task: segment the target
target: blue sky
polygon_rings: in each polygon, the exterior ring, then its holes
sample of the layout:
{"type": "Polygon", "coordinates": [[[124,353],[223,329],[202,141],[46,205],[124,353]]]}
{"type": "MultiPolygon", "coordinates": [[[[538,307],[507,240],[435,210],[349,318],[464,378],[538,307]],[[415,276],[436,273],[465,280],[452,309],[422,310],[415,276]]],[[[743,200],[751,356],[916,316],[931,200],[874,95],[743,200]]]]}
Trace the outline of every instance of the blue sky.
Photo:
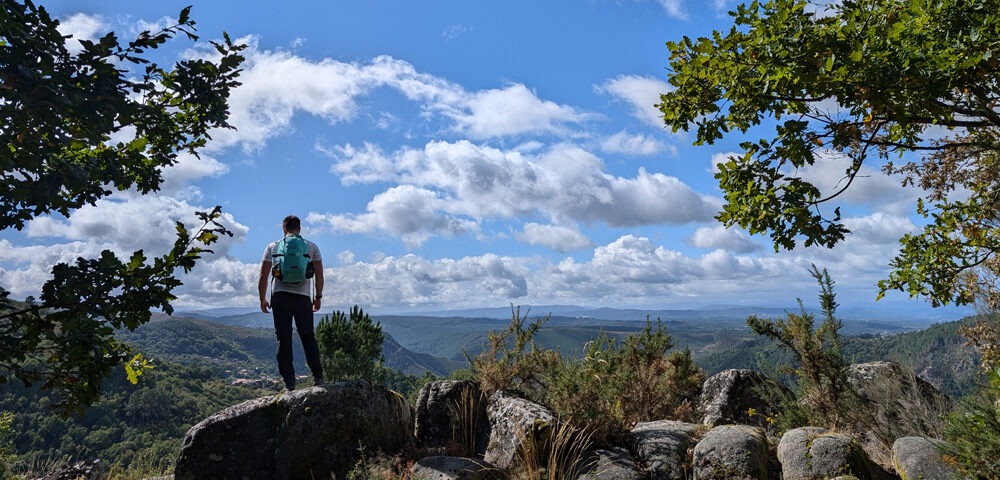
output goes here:
{"type": "MultiPolygon", "coordinates": [[[[845,305],[930,310],[897,294],[875,305],[875,282],[885,276],[899,236],[917,227],[913,206],[918,193],[873,170],[858,180],[841,205],[855,234],[834,250],[802,248],[776,254],[766,241],[736,229],[725,230],[712,218],[723,203],[711,169],[744,139],[735,135],[711,146],[692,147],[692,135],[664,130],[653,106],[666,89],[667,41],[729,28],[728,1],[623,1],[394,2],[299,2],[294,9],[271,2],[202,2],[191,9],[202,41],[174,40],[154,55],[159,62],[211,54],[206,40],[220,38],[223,30],[249,44],[242,83],[230,99],[234,131],[218,131],[199,159],[185,157],[165,172],[164,190],[148,197],[122,192],[69,216],[36,218],[23,232],[0,232],[0,283],[17,297],[36,294],[51,265],[108,248],[124,253],[140,247],[152,253],[165,251],[172,241],[172,221],[193,222],[193,211],[221,204],[236,235],[184,279],[177,305],[186,308],[255,305],[260,256],[265,245],[280,236],[280,218],[292,212],[304,220],[304,234],[319,245],[325,258],[327,306],[361,304],[377,312],[530,304],[569,304],[628,307],[694,307],[713,304],[792,305],[796,295],[811,303],[816,289],[806,270],[812,261],[830,270],[845,305]]],[[[62,2],[43,3],[74,38],[93,38],[114,30],[122,39],[171,20],[187,2],[62,2]]],[[[832,157],[801,173],[831,189],[845,165],[832,157]]],[[[960,315],[951,308],[935,314],[960,315]]]]}

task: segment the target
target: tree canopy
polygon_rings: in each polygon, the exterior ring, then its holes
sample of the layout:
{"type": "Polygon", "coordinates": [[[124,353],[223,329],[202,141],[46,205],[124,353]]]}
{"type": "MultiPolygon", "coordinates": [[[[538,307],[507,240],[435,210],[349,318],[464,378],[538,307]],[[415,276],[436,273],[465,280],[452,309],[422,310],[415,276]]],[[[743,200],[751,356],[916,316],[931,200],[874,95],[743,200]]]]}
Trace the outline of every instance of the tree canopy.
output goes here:
{"type": "Polygon", "coordinates": [[[849,233],[841,218],[837,197],[850,188],[865,163],[875,163],[887,174],[899,174],[903,185],[917,185],[924,192],[914,208],[928,220],[922,230],[904,237],[888,278],[879,282],[880,296],[892,289],[925,296],[935,305],[989,300],[1000,306],[995,279],[1000,267],[996,254],[1000,249],[1000,57],[1000,0],[847,0],[819,11],[802,0],[774,0],[740,5],[731,13],[735,22],[728,32],[715,31],[708,37],[670,42],[669,81],[674,90],[661,96],[664,122],[675,131],[696,128],[696,145],[709,144],[735,132],[748,133],[752,128],[774,124],[773,135],[741,143],[742,154],[720,165],[716,176],[727,200],[719,218],[726,226],[739,225],[754,234],[768,234],[777,249],[792,249],[799,243],[832,247],[849,233]],[[835,191],[824,192],[801,176],[801,169],[815,164],[821,155],[840,156],[849,164],[835,191]]]}
{"type": "MultiPolygon", "coordinates": [[[[118,191],[133,189],[142,195],[159,189],[164,168],[176,163],[180,152],[194,153],[209,140],[213,128],[229,128],[227,101],[240,70],[242,45],[234,44],[225,33],[223,42],[211,42],[218,54],[217,60],[189,59],[164,68],[143,56],[178,35],[197,40],[189,6],[181,11],[176,23],[156,32],[145,31],[125,44],[112,32],[95,41],[80,40],[80,51],[71,51],[54,18],[30,1],[3,0],[0,15],[0,115],[4,119],[0,135],[0,185],[0,229],[22,229],[30,219],[51,212],[70,217],[75,209],[118,191]]],[[[0,383],[16,378],[26,384],[38,382],[64,396],[58,405],[67,413],[97,400],[101,382],[115,367],[127,362],[131,380],[142,371],[143,359],[112,337],[115,328],[133,329],[149,320],[152,307],[171,313],[172,290],[181,284],[173,274],[178,268],[188,272],[220,235],[233,235],[217,221],[222,211],[197,212],[203,225],[193,232],[177,221],[177,240],[169,253],[150,259],[141,249],[123,260],[107,249],[96,259],[78,259],[74,265],[61,263],[52,268],[53,278],[43,285],[39,301],[13,302],[8,291],[0,288],[0,383]]]]}

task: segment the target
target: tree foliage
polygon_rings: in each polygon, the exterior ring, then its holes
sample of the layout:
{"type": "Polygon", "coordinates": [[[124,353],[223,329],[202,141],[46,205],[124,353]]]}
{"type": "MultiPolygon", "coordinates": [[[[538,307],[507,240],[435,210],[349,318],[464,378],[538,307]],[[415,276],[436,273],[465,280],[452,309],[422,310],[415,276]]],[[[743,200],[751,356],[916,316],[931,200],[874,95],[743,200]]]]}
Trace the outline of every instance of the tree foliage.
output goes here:
{"type": "Polygon", "coordinates": [[[379,382],[385,374],[383,366],[385,360],[382,354],[383,335],[380,323],[374,321],[356,304],[350,311],[349,316],[340,311],[335,311],[329,316],[324,316],[317,325],[315,332],[320,351],[325,376],[328,381],[336,381],[360,378],[379,382]]]}
{"type": "MultiPolygon", "coordinates": [[[[67,48],[67,38],[57,31],[58,21],[30,1],[3,0],[0,12],[0,113],[4,123],[0,138],[0,229],[22,229],[30,219],[50,212],[70,216],[75,209],[111,194],[113,189],[147,193],[160,188],[163,169],[176,163],[179,153],[195,154],[207,141],[212,128],[229,128],[227,99],[236,82],[244,46],[233,44],[227,35],[223,43],[212,42],[219,55],[217,62],[193,58],[164,69],[143,56],[179,34],[197,40],[189,6],[180,12],[177,23],[157,32],[145,31],[123,45],[113,32],[95,41],[80,41],[82,49],[74,53],[67,48]]],[[[101,382],[114,368],[133,358],[133,367],[141,367],[142,359],[131,355],[127,346],[114,340],[112,333],[115,328],[133,329],[149,320],[152,307],[171,313],[172,290],[181,284],[174,274],[179,268],[186,273],[221,235],[232,235],[219,221],[221,209],[197,213],[203,223],[194,233],[178,221],[173,249],[160,257],[149,258],[141,249],[123,259],[107,249],[97,259],[79,259],[73,264],[55,264],[37,303],[32,297],[24,303],[9,300],[10,292],[0,288],[0,383],[15,378],[26,384],[38,382],[64,396],[57,405],[65,413],[93,403],[98,398],[101,382]]]]}
{"type": "Polygon", "coordinates": [[[837,206],[829,207],[856,180],[864,164],[879,161],[886,174],[901,174],[903,185],[917,185],[926,191],[916,210],[929,220],[923,231],[903,236],[901,252],[891,261],[891,275],[879,283],[880,294],[896,289],[928,297],[933,304],[973,302],[978,274],[984,267],[996,272],[997,263],[987,263],[1000,249],[1000,160],[1000,0],[844,0],[818,16],[805,0],[773,0],[740,5],[731,13],[735,24],[727,31],[715,31],[708,37],[670,42],[669,82],[675,89],[660,98],[665,123],[674,130],[697,128],[695,145],[710,144],[735,131],[746,133],[756,126],[775,123],[774,135],[741,144],[742,154],[719,166],[718,180],[727,200],[719,219],[728,226],[737,224],[755,234],[768,234],[777,248],[792,249],[796,244],[834,246],[848,233],[837,206]],[[801,169],[815,164],[819,155],[844,157],[848,166],[835,190],[824,192],[802,176],[801,169]]]}

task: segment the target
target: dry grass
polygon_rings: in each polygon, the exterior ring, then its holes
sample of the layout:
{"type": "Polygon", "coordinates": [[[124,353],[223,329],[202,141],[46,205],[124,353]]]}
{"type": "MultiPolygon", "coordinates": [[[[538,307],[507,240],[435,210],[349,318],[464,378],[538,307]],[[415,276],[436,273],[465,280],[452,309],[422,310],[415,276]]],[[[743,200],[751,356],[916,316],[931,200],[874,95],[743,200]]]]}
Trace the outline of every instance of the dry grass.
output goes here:
{"type": "Polygon", "coordinates": [[[472,388],[464,388],[459,399],[455,402],[449,405],[449,409],[457,422],[452,432],[452,441],[459,446],[459,455],[466,457],[475,457],[480,450],[484,449],[486,445],[479,445],[477,432],[479,424],[485,415],[486,398],[484,393],[472,388]]]}
{"type": "Polygon", "coordinates": [[[591,447],[591,434],[585,430],[579,430],[564,422],[528,433],[519,430],[520,445],[516,454],[515,466],[511,473],[511,480],[574,480],[590,466],[582,462],[584,454],[591,447]]]}

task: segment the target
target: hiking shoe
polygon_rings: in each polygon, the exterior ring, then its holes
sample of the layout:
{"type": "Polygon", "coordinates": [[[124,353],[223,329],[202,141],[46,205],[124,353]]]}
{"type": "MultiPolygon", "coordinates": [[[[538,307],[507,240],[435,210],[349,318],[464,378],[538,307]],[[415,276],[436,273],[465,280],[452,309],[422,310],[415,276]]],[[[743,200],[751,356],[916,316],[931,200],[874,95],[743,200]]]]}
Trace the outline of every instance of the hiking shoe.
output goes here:
{"type": "Polygon", "coordinates": [[[314,385],[317,386],[323,385],[326,383],[322,377],[314,377],[314,385]]]}

